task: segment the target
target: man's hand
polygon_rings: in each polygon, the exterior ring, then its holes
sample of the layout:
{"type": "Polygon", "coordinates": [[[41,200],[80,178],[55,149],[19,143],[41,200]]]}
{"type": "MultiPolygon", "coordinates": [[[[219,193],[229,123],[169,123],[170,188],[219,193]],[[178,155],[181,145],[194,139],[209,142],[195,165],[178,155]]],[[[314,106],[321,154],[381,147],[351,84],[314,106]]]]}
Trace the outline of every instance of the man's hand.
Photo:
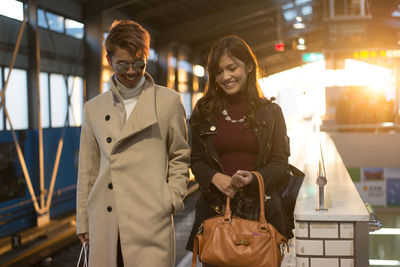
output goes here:
{"type": "Polygon", "coordinates": [[[82,234],[78,234],[78,237],[81,243],[83,244],[85,241],[88,246],[89,244],[89,235],[88,233],[84,233],[82,234]]]}
{"type": "Polygon", "coordinates": [[[239,189],[252,182],[253,178],[253,176],[251,172],[242,170],[238,170],[232,177],[232,183],[235,188],[239,189]]]}
{"type": "Polygon", "coordinates": [[[213,177],[211,181],[219,190],[227,196],[231,198],[233,198],[237,191],[237,189],[233,186],[232,182],[232,178],[230,176],[220,173],[216,173],[213,177]]]}

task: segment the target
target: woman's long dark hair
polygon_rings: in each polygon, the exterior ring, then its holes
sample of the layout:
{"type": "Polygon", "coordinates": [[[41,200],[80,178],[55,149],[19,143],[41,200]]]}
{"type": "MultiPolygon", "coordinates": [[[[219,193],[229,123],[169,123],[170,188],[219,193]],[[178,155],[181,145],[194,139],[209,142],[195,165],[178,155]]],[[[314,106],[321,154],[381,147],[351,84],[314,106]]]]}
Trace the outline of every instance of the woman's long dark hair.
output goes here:
{"type": "Polygon", "coordinates": [[[251,127],[255,122],[255,112],[260,102],[259,99],[264,97],[257,81],[259,77],[258,63],[251,49],[244,40],[237,36],[231,35],[220,39],[212,48],[208,55],[207,65],[208,79],[205,90],[205,94],[198,102],[193,112],[191,119],[191,125],[197,125],[204,121],[212,122],[222,111],[224,107],[223,90],[217,85],[216,78],[219,68],[219,64],[221,58],[226,52],[228,56],[236,58],[245,63],[248,74],[247,85],[245,89],[248,95],[249,104],[245,114],[247,119],[246,124],[247,127],[251,127]]]}

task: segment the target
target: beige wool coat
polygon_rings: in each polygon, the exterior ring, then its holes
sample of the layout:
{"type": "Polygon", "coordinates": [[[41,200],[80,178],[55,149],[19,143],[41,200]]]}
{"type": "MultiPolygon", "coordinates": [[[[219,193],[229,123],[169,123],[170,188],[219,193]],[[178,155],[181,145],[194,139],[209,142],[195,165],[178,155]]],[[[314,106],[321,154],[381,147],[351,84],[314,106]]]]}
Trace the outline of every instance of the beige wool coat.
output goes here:
{"type": "Polygon", "coordinates": [[[112,80],[110,90],[92,99],[85,104],[80,146],[77,192],[77,234],[89,232],[89,263],[91,267],[115,267],[118,235],[119,230],[121,246],[125,267],[175,266],[175,237],[172,214],[183,209],[183,198],[187,188],[189,153],[185,120],[185,113],[179,94],[170,89],[155,84],[150,76],[146,72],[144,88],[133,111],[125,124],[125,110],[121,97],[112,80]]]}

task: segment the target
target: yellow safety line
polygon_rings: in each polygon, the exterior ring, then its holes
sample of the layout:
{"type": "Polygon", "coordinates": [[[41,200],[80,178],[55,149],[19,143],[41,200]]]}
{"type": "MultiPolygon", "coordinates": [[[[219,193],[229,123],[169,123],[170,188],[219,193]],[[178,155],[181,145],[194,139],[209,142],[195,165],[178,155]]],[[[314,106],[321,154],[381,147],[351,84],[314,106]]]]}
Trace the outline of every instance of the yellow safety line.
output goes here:
{"type": "Polygon", "coordinates": [[[28,257],[38,252],[43,249],[60,241],[70,235],[75,235],[75,230],[74,228],[70,228],[72,229],[68,230],[63,234],[62,234],[57,237],[36,247],[14,258],[8,262],[3,265],[4,267],[11,266],[16,263],[22,261],[23,259],[28,257]]]}

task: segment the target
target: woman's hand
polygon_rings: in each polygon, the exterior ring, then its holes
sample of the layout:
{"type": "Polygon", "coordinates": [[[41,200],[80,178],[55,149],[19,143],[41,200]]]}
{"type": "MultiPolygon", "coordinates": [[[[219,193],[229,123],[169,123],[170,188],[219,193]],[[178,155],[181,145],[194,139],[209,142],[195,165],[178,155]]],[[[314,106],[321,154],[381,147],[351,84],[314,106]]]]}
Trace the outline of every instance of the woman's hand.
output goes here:
{"type": "Polygon", "coordinates": [[[213,177],[211,181],[219,190],[227,196],[231,198],[233,198],[237,191],[237,189],[233,186],[232,182],[232,178],[230,176],[220,173],[216,173],[213,177]]]}
{"type": "Polygon", "coordinates": [[[232,183],[235,188],[239,189],[252,182],[253,178],[253,176],[251,172],[242,170],[238,170],[232,177],[232,183]]]}
{"type": "Polygon", "coordinates": [[[78,237],[81,243],[83,244],[85,241],[88,246],[89,244],[89,235],[88,233],[84,233],[82,234],[78,234],[78,237]]]}

